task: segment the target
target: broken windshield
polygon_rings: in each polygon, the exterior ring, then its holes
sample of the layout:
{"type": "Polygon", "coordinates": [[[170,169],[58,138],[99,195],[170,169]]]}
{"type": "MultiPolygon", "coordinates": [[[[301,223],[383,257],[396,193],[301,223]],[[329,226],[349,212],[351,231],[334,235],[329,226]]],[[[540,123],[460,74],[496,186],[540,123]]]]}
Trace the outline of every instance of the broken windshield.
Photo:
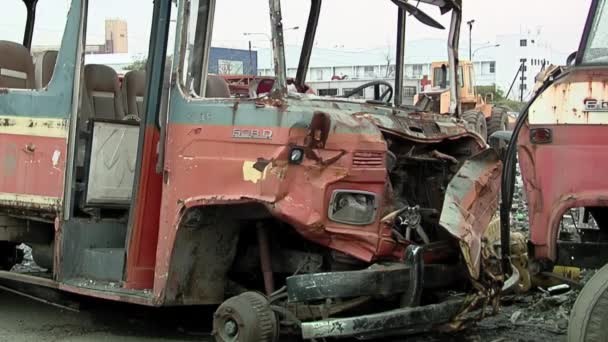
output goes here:
{"type": "Polygon", "coordinates": [[[597,9],[592,26],[590,31],[589,36],[582,60],[583,64],[601,64],[608,63],[608,5],[608,0],[600,0],[597,9]]]}
{"type": "Polygon", "coordinates": [[[0,31],[1,33],[0,40],[5,40],[15,42],[21,44],[23,41],[24,30],[26,25],[27,15],[27,9],[22,0],[3,1],[4,8],[0,15],[0,31]]]}

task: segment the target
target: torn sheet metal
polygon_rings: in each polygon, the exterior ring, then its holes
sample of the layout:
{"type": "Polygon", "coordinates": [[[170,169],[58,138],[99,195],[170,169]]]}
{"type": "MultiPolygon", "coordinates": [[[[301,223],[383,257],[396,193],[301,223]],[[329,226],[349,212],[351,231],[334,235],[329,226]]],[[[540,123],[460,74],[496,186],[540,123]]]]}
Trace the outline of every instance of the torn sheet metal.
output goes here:
{"type": "Polygon", "coordinates": [[[502,164],[494,150],[485,150],[465,162],[458,172],[449,183],[440,219],[440,225],[460,241],[460,246],[471,276],[475,279],[479,279],[482,243],[481,239],[498,207],[498,197],[500,186],[500,177],[502,170],[502,164]]]}

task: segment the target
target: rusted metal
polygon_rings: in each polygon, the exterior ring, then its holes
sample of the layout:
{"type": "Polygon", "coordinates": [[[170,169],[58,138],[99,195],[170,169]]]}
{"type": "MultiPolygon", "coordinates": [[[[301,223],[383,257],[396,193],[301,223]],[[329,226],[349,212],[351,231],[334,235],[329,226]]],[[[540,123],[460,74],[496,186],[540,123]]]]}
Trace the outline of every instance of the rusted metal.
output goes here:
{"type": "Polygon", "coordinates": [[[269,0],[270,6],[270,18],[272,33],[273,54],[275,75],[277,79],[274,85],[274,89],[277,94],[287,95],[286,65],[285,56],[283,34],[283,26],[280,0],[269,0]]]}
{"type": "Polygon", "coordinates": [[[424,270],[423,248],[415,245],[409,245],[406,251],[405,258],[406,258],[405,262],[408,267],[410,272],[408,282],[408,286],[406,292],[401,297],[401,307],[414,307],[420,305],[422,291],[425,284],[424,281],[425,280],[424,276],[425,268],[424,270]]]}
{"type": "Polygon", "coordinates": [[[460,241],[460,246],[471,276],[475,279],[479,278],[480,271],[482,243],[481,239],[498,207],[498,191],[500,187],[500,178],[502,167],[497,155],[493,150],[484,150],[484,151],[467,160],[450,182],[446,193],[440,220],[440,225],[460,241]]]}
{"type": "Polygon", "coordinates": [[[465,302],[464,300],[452,300],[441,303],[411,308],[405,308],[374,314],[343,318],[338,318],[302,323],[301,331],[303,339],[308,339],[332,337],[363,337],[367,339],[392,336],[427,331],[439,325],[448,323],[460,312],[465,302]]]}
{"type": "MultiPolygon", "coordinates": [[[[590,105],[608,100],[608,72],[603,69],[592,68],[568,69],[552,67],[539,76],[536,91],[541,90],[539,85],[561,73],[560,77],[548,88],[540,93],[537,99],[530,107],[528,118],[517,138],[518,158],[529,205],[530,239],[533,248],[531,257],[536,260],[550,260],[555,262],[561,258],[557,239],[563,214],[570,208],[585,207],[606,207],[608,203],[608,182],[602,177],[597,177],[597,168],[592,165],[602,168],[601,161],[606,160],[607,155],[603,147],[607,142],[606,127],[606,113],[599,108],[590,105]],[[535,129],[551,130],[551,143],[543,144],[534,144],[530,137],[531,131],[535,129]],[[560,170],[560,177],[554,176],[556,170],[560,170]],[[586,165],[591,167],[580,167],[586,165]]],[[[571,246],[565,245],[562,255],[569,255],[571,246]]]]}
{"type": "Polygon", "coordinates": [[[32,243],[38,242],[41,243],[47,243],[53,240],[53,230],[51,225],[24,219],[19,219],[7,216],[0,215],[0,241],[13,241],[17,242],[26,241],[32,243]]]}
{"type": "Polygon", "coordinates": [[[359,297],[354,299],[339,301],[326,301],[329,303],[318,304],[287,303],[286,308],[296,316],[300,320],[304,320],[327,319],[327,318],[358,307],[371,301],[372,297],[359,297]]]}
{"type": "Polygon", "coordinates": [[[403,294],[404,306],[411,306],[418,302],[420,292],[423,287],[429,289],[439,288],[457,282],[461,279],[460,268],[447,265],[434,264],[428,265],[424,268],[421,247],[411,246],[412,254],[406,254],[413,259],[406,263],[393,263],[375,264],[364,270],[306,274],[287,277],[287,289],[290,302],[305,302],[317,300],[358,297],[363,296],[388,296],[396,294],[403,294]]]}
{"type": "Polygon", "coordinates": [[[265,291],[269,297],[274,291],[274,273],[272,267],[272,258],[271,254],[270,245],[267,228],[260,222],[257,227],[257,233],[260,257],[260,264],[263,275],[265,291]]]}

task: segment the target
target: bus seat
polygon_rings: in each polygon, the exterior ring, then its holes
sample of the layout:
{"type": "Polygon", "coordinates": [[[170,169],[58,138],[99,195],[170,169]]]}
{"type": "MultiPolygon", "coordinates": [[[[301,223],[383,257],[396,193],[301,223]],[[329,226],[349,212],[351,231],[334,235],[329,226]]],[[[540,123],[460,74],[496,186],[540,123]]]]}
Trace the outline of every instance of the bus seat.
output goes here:
{"type": "Polygon", "coordinates": [[[105,65],[90,64],[85,66],[85,81],[86,93],[82,96],[88,96],[89,108],[92,111],[89,117],[96,119],[103,119],[122,120],[125,114],[120,86],[118,76],[115,70],[110,67],[105,65]]]}
{"type": "Polygon", "coordinates": [[[207,77],[206,86],[205,97],[210,98],[230,98],[231,96],[229,86],[227,82],[223,77],[216,75],[209,74],[207,77]]]}
{"type": "Polygon", "coordinates": [[[35,85],[34,76],[34,66],[33,61],[28,49],[20,44],[8,41],[0,41],[0,88],[27,89],[34,89],[35,85]]]}
{"type": "Polygon", "coordinates": [[[124,107],[127,115],[134,115],[141,119],[144,115],[143,111],[146,80],[146,71],[130,71],[125,74],[122,86],[122,94],[124,103],[124,107]]]}

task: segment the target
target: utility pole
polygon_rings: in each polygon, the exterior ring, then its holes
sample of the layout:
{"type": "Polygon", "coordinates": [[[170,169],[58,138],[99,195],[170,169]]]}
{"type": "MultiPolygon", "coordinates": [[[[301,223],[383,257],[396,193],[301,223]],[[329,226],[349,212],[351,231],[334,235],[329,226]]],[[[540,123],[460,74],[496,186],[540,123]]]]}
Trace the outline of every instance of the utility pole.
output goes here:
{"type": "Polygon", "coordinates": [[[252,55],[252,43],[250,39],[248,43],[249,51],[249,69],[248,74],[253,74],[253,70],[252,55]]]}
{"type": "MultiPolygon", "coordinates": [[[[252,36],[259,35],[264,36],[267,38],[270,43],[270,50],[269,48],[270,54],[270,62],[269,66],[272,73],[274,61],[273,48],[274,48],[273,44],[272,37],[270,34],[259,32],[244,32],[243,35],[246,36],[252,36]]],[[[285,28],[283,29],[283,33],[290,30],[298,30],[300,26],[295,26],[293,27],[285,28]]]]}
{"type": "Polygon", "coordinates": [[[526,58],[522,58],[521,60],[522,64],[521,71],[521,75],[520,94],[520,102],[523,102],[524,94],[524,88],[526,84],[526,79],[527,81],[526,74],[527,68],[526,64],[527,60],[526,58]]]}
{"type": "Polygon", "coordinates": [[[473,20],[468,21],[467,24],[469,27],[469,61],[473,60],[472,59],[472,31],[473,25],[475,22],[474,18],[473,20]]]}

